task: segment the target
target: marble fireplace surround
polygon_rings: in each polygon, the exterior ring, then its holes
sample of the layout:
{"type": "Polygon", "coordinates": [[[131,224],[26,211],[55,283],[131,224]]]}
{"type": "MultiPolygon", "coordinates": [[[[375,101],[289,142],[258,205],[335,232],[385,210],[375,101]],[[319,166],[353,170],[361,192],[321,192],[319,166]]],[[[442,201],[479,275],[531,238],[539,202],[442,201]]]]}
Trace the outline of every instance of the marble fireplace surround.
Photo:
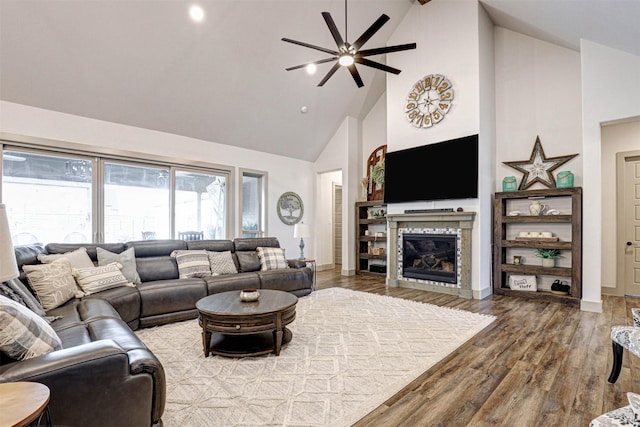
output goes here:
{"type": "Polygon", "coordinates": [[[387,214],[389,257],[388,255],[387,286],[411,288],[451,294],[466,298],[472,298],[471,279],[471,243],[472,229],[475,217],[475,212],[429,212],[425,213],[387,214]],[[408,280],[401,278],[398,272],[399,262],[399,256],[402,251],[398,239],[402,229],[444,229],[459,230],[460,238],[460,267],[459,282],[455,285],[415,279],[408,280]]]}

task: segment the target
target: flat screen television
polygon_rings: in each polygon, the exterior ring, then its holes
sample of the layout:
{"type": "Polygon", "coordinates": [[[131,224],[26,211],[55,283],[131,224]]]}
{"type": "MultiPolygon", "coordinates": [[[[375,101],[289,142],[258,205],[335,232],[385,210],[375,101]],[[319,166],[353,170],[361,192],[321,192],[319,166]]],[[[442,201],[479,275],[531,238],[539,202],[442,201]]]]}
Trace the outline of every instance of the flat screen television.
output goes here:
{"type": "Polygon", "coordinates": [[[474,198],[478,198],[478,134],[442,142],[401,150],[386,153],[385,162],[384,201],[388,203],[398,203],[420,201],[427,201],[474,198]]]}

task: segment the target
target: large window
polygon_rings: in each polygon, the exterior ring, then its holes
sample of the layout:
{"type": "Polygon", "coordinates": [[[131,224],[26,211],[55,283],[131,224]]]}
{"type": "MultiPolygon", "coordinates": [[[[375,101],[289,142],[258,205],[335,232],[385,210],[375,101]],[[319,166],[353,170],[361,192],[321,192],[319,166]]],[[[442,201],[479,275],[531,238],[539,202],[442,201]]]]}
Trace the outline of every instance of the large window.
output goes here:
{"type": "Polygon", "coordinates": [[[17,151],[4,151],[2,162],[3,185],[2,190],[2,201],[7,207],[10,228],[14,245],[55,242],[91,242],[93,234],[92,213],[92,202],[93,198],[92,183],[93,160],[86,158],[48,155],[17,151]]]}
{"type": "Polygon", "coordinates": [[[66,154],[22,147],[3,146],[2,155],[2,203],[6,204],[14,245],[56,242],[82,243],[87,242],[122,242],[137,240],[178,238],[227,239],[229,215],[227,195],[229,171],[215,168],[195,167],[188,169],[180,165],[137,159],[120,159],[80,154],[66,154]]]}
{"type": "Polygon", "coordinates": [[[186,234],[192,238],[199,235],[206,239],[223,239],[225,235],[226,223],[226,176],[180,171],[176,171],[175,178],[175,225],[176,237],[180,238],[186,234]]]}
{"type": "Polygon", "coordinates": [[[242,213],[242,237],[260,237],[266,235],[265,225],[265,205],[264,201],[266,177],[264,173],[252,171],[242,171],[242,180],[241,195],[242,205],[241,209],[242,213]]]}

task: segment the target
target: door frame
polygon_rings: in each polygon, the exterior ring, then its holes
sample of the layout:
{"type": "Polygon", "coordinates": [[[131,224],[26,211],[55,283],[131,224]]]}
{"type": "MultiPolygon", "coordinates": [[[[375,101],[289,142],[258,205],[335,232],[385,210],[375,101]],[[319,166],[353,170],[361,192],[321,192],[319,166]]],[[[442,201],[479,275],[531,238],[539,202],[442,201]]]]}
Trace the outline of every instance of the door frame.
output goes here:
{"type": "Polygon", "coordinates": [[[629,151],[616,153],[616,240],[615,244],[616,250],[616,283],[615,292],[611,293],[622,297],[626,293],[625,270],[625,252],[626,246],[621,243],[625,241],[626,232],[625,213],[625,202],[624,197],[626,188],[625,173],[626,162],[635,159],[640,160],[640,150],[629,151]]]}

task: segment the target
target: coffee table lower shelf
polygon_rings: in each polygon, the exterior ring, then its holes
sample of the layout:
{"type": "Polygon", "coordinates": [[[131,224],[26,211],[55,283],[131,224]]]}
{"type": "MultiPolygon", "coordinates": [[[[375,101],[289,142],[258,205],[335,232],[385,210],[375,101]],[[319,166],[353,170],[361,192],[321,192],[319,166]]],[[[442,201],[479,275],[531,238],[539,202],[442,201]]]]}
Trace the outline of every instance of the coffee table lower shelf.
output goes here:
{"type": "MultiPolygon", "coordinates": [[[[277,345],[276,342],[275,332],[266,332],[244,335],[228,335],[217,333],[211,333],[211,338],[209,348],[209,354],[232,357],[257,356],[267,354],[274,353],[277,345]]],[[[281,346],[284,346],[292,340],[293,334],[286,326],[283,330],[283,334],[281,346]]]]}

